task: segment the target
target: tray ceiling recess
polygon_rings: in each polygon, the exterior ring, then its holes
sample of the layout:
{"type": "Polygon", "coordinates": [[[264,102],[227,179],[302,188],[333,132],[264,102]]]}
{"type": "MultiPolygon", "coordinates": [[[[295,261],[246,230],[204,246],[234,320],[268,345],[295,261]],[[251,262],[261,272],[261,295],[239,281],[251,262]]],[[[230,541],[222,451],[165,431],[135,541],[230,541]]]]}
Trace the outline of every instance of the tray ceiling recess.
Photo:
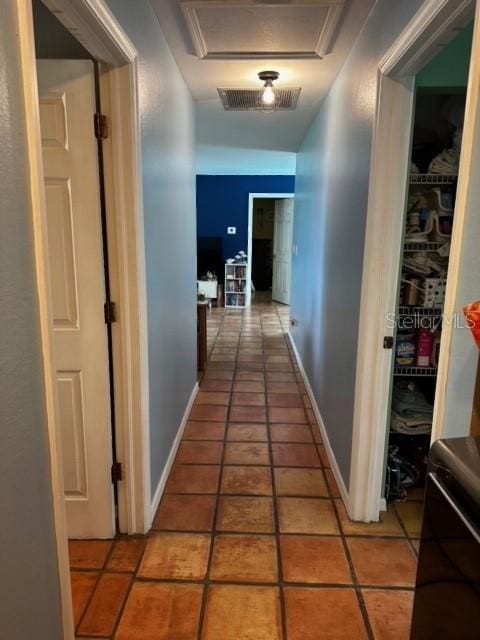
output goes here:
{"type": "Polygon", "coordinates": [[[181,5],[198,59],[235,59],[322,58],[330,52],[344,6],[346,0],[181,0],[181,5]]]}

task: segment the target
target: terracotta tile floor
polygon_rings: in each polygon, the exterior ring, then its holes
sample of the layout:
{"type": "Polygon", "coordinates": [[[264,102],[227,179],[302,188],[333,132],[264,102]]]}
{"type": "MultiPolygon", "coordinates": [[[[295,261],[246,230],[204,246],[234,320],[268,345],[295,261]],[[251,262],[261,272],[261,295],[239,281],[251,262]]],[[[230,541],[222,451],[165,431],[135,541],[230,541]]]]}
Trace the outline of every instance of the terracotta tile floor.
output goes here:
{"type": "Polygon", "coordinates": [[[213,310],[208,318],[209,364],[149,536],[142,537],[120,537],[114,541],[74,541],[70,542],[76,637],[125,640],[408,640],[421,506],[416,499],[389,507],[378,524],[351,523],[343,506],[293,352],[285,335],[289,320],[287,307],[261,303],[247,312],[213,310]]]}

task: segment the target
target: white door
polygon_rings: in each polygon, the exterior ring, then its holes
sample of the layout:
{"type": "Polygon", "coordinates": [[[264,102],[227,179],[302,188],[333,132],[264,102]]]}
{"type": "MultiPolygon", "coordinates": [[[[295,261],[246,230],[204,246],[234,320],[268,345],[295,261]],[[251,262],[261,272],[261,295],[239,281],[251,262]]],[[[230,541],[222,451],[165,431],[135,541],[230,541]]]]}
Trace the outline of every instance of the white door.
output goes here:
{"type": "Polygon", "coordinates": [[[54,328],[54,346],[59,404],[59,439],[65,491],[68,532],[70,538],[107,538],[114,536],[114,507],[111,477],[112,452],[107,332],[104,317],[105,292],[97,141],[94,134],[95,92],[93,64],[89,61],[43,60],[37,62],[40,102],[40,113],[47,213],[47,226],[54,328]]]}
{"type": "Polygon", "coordinates": [[[276,200],[275,205],[274,240],[273,253],[273,269],[272,296],[273,300],[285,304],[289,304],[290,298],[291,267],[292,255],[293,223],[293,199],[276,200]]]}

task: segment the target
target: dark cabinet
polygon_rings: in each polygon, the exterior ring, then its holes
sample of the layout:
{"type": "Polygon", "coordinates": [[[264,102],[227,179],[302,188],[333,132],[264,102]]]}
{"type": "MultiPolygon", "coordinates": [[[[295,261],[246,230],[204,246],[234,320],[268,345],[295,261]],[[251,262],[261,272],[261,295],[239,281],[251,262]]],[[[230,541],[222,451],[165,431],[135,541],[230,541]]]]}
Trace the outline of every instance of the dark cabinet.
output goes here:
{"type": "Polygon", "coordinates": [[[197,370],[200,372],[204,372],[207,360],[207,314],[208,302],[197,302],[197,370]]]}
{"type": "Polygon", "coordinates": [[[480,636],[480,438],[459,438],[437,441],[432,447],[426,485],[426,496],[412,621],[411,640],[478,640],[480,636]]]}

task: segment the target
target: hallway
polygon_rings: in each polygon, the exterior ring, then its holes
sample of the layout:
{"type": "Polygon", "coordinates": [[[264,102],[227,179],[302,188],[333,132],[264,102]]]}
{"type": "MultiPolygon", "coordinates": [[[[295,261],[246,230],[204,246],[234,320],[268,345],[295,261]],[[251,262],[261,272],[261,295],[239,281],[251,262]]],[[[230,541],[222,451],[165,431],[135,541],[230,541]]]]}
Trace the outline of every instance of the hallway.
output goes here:
{"type": "Polygon", "coordinates": [[[480,627],[480,568],[472,578],[480,546],[471,547],[470,518],[480,531],[480,478],[471,492],[480,464],[480,215],[480,0],[3,0],[0,27],[3,90],[0,129],[3,214],[0,219],[2,373],[0,450],[3,560],[0,640],[465,640],[480,627]],[[460,514],[469,545],[452,545],[449,518],[435,513],[441,496],[457,521],[460,514]],[[447,465],[437,462],[437,448],[452,457],[447,465]],[[477,599],[467,611],[465,592],[477,599]]]}
{"type": "Polygon", "coordinates": [[[213,308],[208,321],[210,360],[150,534],[146,537],[121,538],[116,541],[71,541],[70,546],[77,638],[101,637],[122,640],[282,640],[363,640],[407,640],[415,574],[416,518],[411,509],[386,512],[381,523],[367,525],[349,522],[336,487],[295,358],[288,343],[289,307],[259,304],[242,313],[213,308]]]}

